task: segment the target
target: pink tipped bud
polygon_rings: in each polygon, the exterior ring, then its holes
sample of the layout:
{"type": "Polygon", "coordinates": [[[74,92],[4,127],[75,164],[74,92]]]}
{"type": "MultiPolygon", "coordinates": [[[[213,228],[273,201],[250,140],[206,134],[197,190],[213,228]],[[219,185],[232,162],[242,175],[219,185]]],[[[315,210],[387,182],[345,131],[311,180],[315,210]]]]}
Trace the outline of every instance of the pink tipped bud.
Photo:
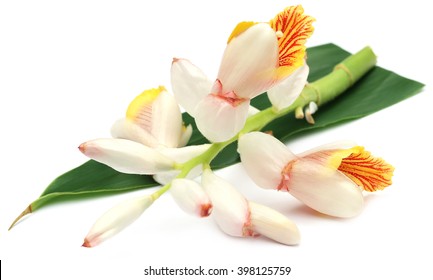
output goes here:
{"type": "Polygon", "coordinates": [[[230,235],[240,237],[251,236],[250,231],[246,230],[250,224],[249,210],[247,201],[231,184],[214,174],[209,168],[203,171],[202,180],[202,184],[206,192],[209,196],[213,205],[213,209],[212,216],[222,231],[230,235]]]}
{"type": "Polygon", "coordinates": [[[153,149],[139,143],[130,140],[122,139],[95,139],[97,140],[87,141],[79,146],[79,150],[88,157],[107,165],[120,172],[134,174],[154,174],[158,172],[171,170],[175,162],[153,149]]]}
{"type": "Polygon", "coordinates": [[[176,179],[172,181],[172,185],[170,189],[170,193],[181,209],[190,214],[201,217],[205,217],[209,216],[212,210],[212,204],[208,196],[200,185],[194,181],[186,179],[176,179]]]}

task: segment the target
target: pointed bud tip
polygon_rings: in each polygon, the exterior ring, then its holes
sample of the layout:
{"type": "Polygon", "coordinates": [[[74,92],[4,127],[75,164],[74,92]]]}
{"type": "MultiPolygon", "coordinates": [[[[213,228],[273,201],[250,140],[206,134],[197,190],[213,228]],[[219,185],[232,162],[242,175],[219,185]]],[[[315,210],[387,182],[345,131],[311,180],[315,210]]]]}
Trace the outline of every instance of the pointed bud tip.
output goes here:
{"type": "Polygon", "coordinates": [[[78,149],[84,154],[85,154],[85,149],[86,151],[85,145],[86,147],[85,143],[83,143],[79,145],[78,149]]]}
{"type": "Polygon", "coordinates": [[[83,247],[90,248],[92,248],[93,247],[91,243],[90,243],[86,238],[81,246],[83,247]]]}
{"type": "Polygon", "coordinates": [[[180,59],[176,57],[174,57],[172,61],[172,65],[173,64],[179,61],[180,59]]]}
{"type": "Polygon", "coordinates": [[[212,204],[208,203],[209,204],[203,204],[201,208],[200,217],[207,217],[211,214],[212,210],[212,204]]]}

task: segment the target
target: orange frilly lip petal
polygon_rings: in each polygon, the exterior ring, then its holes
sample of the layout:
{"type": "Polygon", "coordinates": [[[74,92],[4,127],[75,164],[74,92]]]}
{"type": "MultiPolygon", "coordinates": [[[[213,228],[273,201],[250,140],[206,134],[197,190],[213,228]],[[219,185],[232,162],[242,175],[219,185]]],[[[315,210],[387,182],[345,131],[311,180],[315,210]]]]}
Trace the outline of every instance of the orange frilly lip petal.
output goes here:
{"type": "Polygon", "coordinates": [[[312,34],[314,30],[312,23],[316,20],[312,17],[304,14],[303,6],[299,5],[297,6],[292,6],[288,7],[283,11],[275,16],[270,22],[270,26],[274,29],[278,37],[279,51],[279,66],[284,68],[280,71],[288,75],[304,63],[306,49],[305,45],[306,41],[312,34]]]}
{"type": "Polygon", "coordinates": [[[371,153],[358,146],[354,150],[351,154],[343,159],[342,160],[338,170],[343,173],[359,186],[365,190],[371,192],[384,189],[392,184],[392,179],[394,167],[382,159],[372,156],[371,153]]]}

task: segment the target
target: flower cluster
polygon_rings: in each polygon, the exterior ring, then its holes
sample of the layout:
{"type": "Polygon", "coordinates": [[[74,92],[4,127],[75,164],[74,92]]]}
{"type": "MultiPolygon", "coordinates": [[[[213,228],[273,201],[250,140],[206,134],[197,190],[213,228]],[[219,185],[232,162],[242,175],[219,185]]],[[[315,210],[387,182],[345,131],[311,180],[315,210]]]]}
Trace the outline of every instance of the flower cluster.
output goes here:
{"type": "MultiPolygon", "coordinates": [[[[163,186],[152,194],[122,202],[104,214],[91,228],[82,246],[93,247],[122,230],[136,219],[165,192],[169,191],[182,210],[199,217],[213,217],[220,229],[231,236],[244,237],[261,235],[286,245],[297,245],[300,240],[300,232],[296,224],[284,215],[269,207],[249,200],[231,184],[215,174],[210,165],[215,156],[228,145],[238,140],[238,150],[242,163],[250,177],[260,187],[289,193],[316,211],[336,217],[352,217],[360,213],[363,207],[363,191],[372,191],[383,189],[391,184],[393,167],[381,159],[375,158],[361,146],[345,143],[330,144],[295,156],[283,143],[270,135],[258,131],[263,127],[260,111],[250,106],[250,100],[266,91],[276,117],[294,103],[306,85],[309,69],[306,60],[305,41],[313,33],[312,17],[305,15],[301,5],[287,8],[267,23],[242,22],[237,25],[229,37],[216,80],[211,80],[197,67],[186,59],[174,58],[171,68],[172,96],[163,86],[144,91],[130,103],[125,117],[115,122],[111,131],[113,137],[88,141],[79,146],[80,151],[90,158],[107,165],[120,172],[135,174],[151,175],[163,186]],[[198,130],[210,141],[207,145],[187,145],[193,131],[192,125],[184,125],[179,105],[194,118],[198,130]]],[[[306,116],[308,122],[313,123],[312,115],[318,108],[312,100],[305,109],[297,108],[296,117],[306,116]]]]}

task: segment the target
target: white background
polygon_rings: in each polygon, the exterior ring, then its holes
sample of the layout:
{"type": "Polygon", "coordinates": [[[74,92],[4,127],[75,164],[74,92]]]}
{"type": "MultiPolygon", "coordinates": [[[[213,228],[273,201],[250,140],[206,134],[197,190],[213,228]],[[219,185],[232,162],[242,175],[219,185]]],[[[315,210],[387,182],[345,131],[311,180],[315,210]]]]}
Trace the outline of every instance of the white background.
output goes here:
{"type": "MultiPolygon", "coordinates": [[[[224,268],[236,270],[238,266],[289,266],[293,269],[289,277],[273,276],[268,279],[424,279],[432,279],[431,260],[433,250],[431,220],[433,213],[431,167],[431,93],[432,46],[429,27],[433,26],[427,1],[278,1],[274,0],[252,1],[41,1],[0,1],[0,116],[1,123],[0,252],[2,279],[140,279],[146,279],[141,272],[149,266],[224,268]],[[275,207],[296,222],[301,230],[302,241],[299,246],[291,247],[278,244],[263,238],[247,239],[233,238],[221,233],[210,218],[202,220],[191,217],[179,210],[170,196],[163,196],[135,223],[125,231],[96,248],[88,249],[80,247],[89,228],[104,211],[123,199],[149,190],[102,198],[51,205],[27,217],[8,233],[7,228],[16,216],[57,176],[88,160],[77,149],[79,144],[90,139],[108,136],[112,122],[123,115],[129,102],[144,89],[165,85],[170,88],[169,70],[172,56],[188,58],[214,78],[228,36],[237,22],[245,20],[267,21],[287,5],[302,4],[307,12],[316,18],[314,34],[307,46],[332,42],[354,53],[369,44],[378,56],[378,65],[427,84],[421,94],[368,117],[290,142],[289,147],[299,152],[324,143],[344,139],[354,140],[396,166],[394,184],[384,191],[366,196],[366,208],[360,216],[346,220],[324,217],[308,209],[288,195],[259,189],[247,178],[240,166],[231,167],[217,173],[234,184],[249,198],[275,207]]],[[[234,274],[220,279],[248,279],[234,274]]]]}

